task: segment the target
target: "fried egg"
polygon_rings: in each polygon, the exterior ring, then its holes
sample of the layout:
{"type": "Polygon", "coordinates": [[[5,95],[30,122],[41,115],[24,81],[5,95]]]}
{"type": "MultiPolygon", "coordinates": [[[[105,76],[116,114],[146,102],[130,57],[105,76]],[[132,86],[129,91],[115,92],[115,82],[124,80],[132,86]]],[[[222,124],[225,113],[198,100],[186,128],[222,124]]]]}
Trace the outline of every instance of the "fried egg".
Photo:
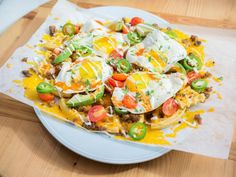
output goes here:
{"type": "Polygon", "coordinates": [[[112,97],[112,101],[115,107],[120,108],[118,109],[126,110],[134,114],[139,114],[148,112],[153,110],[157,108],[162,104],[168,99],[174,96],[186,83],[186,76],[179,73],[173,73],[168,75],[164,74],[155,73],[147,72],[137,72],[130,75],[125,82],[124,88],[120,88],[116,87],[114,90],[112,97]],[[124,104],[124,98],[127,94],[136,101],[136,107],[132,108],[127,108],[124,104]]]}
{"type": "Polygon", "coordinates": [[[139,66],[143,67],[149,71],[152,72],[157,72],[161,73],[167,71],[173,64],[182,59],[186,57],[187,55],[185,48],[176,41],[172,39],[164,33],[156,29],[154,29],[154,30],[150,32],[142,42],[130,47],[127,53],[126,58],[128,61],[139,66]]]}
{"type": "Polygon", "coordinates": [[[115,32],[111,32],[107,27],[103,26],[97,22],[93,20],[89,20],[91,21],[86,22],[82,28],[80,34],[77,35],[71,40],[77,43],[78,45],[82,45],[88,47],[92,50],[92,54],[96,56],[99,56],[103,58],[107,59],[112,52],[114,50],[125,51],[129,46],[125,39],[124,34],[115,32]]]}
{"type": "Polygon", "coordinates": [[[59,91],[61,91],[68,94],[88,91],[92,91],[96,89],[101,85],[102,85],[105,80],[112,75],[113,71],[111,67],[108,65],[106,63],[102,58],[98,57],[94,57],[90,58],[85,58],[81,61],[72,63],[73,62],[64,62],[60,71],[58,75],[55,80],[55,85],[59,91]]]}

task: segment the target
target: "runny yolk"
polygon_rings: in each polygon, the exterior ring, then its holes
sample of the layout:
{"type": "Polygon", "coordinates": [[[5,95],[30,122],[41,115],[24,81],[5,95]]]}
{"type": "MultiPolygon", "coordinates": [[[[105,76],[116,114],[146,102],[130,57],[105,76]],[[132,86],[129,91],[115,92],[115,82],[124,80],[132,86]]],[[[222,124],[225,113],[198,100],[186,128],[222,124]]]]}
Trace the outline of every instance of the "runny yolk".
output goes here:
{"type": "Polygon", "coordinates": [[[128,77],[128,79],[126,81],[126,85],[128,89],[132,92],[144,90],[149,84],[151,80],[151,76],[150,78],[149,74],[139,73],[135,73],[128,77]]]}
{"type": "Polygon", "coordinates": [[[117,46],[117,43],[115,39],[110,37],[102,37],[100,38],[99,38],[95,40],[94,41],[93,43],[96,50],[102,51],[104,53],[109,55],[117,46]]]}

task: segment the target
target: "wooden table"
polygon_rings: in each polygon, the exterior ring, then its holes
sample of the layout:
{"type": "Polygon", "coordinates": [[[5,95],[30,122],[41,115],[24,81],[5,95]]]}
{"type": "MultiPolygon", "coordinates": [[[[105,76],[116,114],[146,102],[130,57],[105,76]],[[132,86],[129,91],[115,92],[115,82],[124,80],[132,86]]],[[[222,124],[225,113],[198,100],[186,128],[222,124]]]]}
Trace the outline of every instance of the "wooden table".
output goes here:
{"type": "MultiPolygon", "coordinates": [[[[162,157],[145,163],[130,165],[112,165],[104,164],[89,160],[74,153],[64,147],[53,138],[40,123],[32,108],[8,97],[0,93],[0,177],[22,177],[51,176],[55,177],[64,176],[122,176],[128,176],[139,177],[143,176],[178,177],[176,176],[187,177],[193,176],[200,177],[236,177],[236,138],[234,138],[231,149],[229,160],[221,160],[183,152],[173,151],[162,157]]],[[[127,1],[115,0],[112,1],[108,0],[73,0],[80,6],[88,8],[100,5],[124,5],[141,8],[157,14],[172,23],[191,24],[195,24],[205,26],[231,28],[236,28],[236,0],[210,0],[206,1],[202,0],[179,0],[178,2],[173,0],[131,0],[127,1]]],[[[18,21],[0,36],[0,65],[4,63],[6,60],[18,46],[23,45],[44,20],[49,13],[51,8],[56,1],[52,1],[42,6],[26,15],[18,21]]]]}

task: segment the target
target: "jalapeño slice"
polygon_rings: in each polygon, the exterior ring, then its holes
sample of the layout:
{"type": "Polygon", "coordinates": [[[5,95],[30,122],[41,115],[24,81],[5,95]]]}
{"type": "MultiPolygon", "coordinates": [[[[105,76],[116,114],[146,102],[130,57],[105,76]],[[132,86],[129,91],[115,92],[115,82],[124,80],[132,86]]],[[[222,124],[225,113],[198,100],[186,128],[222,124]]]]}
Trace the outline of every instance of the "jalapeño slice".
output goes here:
{"type": "Polygon", "coordinates": [[[129,131],[129,135],[132,139],[136,140],[140,140],[144,138],[146,134],[147,130],[147,128],[145,124],[140,122],[136,122],[138,123],[133,124],[130,129],[129,131]]]}

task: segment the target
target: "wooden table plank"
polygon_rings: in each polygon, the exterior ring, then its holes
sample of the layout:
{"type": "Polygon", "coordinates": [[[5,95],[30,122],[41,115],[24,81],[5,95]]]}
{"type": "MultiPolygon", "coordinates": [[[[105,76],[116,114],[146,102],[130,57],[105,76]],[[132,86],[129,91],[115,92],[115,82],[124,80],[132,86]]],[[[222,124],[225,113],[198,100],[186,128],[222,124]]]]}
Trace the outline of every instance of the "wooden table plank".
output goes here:
{"type": "Polygon", "coordinates": [[[23,120],[10,119],[7,117],[1,116],[0,123],[0,140],[1,144],[0,149],[0,172],[3,176],[12,177],[32,176],[36,177],[49,176],[78,176],[82,177],[93,176],[113,176],[122,177],[127,176],[141,177],[145,176],[154,177],[168,177],[179,176],[183,177],[196,176],[207,177],[211,176],[218,177],[232,177],[236,175],[235,170],[236,162],[229,160],[223,160],[205,157],[188,153],[173,151],[162,157],[149,162],[133,165],[112,165],[95,162],[80,156],[72,152],[58,143],[45,129],[41,124],[23,120]]]}
{"type": "MultiPolygon", "coordinates": [[[[232,28],[236,28],[236,0],[206,0],[208,1],[202,0],[178,0],[178,4],[173,0],[145,0],[145,2],[142,0],[131,0],[127,1],[113,0],[114,1],[106,0],[80,0],[78,5],[85,3],[90,4],[90,6],[95,5],[117,5],[133,7],[143,9],[151,12],[158,15],[171,23],[198,25],[202,26],[215,27],[232,28]]],[[[75,0],[73,0],[73,2],[78,2],[75,0]]]]}

